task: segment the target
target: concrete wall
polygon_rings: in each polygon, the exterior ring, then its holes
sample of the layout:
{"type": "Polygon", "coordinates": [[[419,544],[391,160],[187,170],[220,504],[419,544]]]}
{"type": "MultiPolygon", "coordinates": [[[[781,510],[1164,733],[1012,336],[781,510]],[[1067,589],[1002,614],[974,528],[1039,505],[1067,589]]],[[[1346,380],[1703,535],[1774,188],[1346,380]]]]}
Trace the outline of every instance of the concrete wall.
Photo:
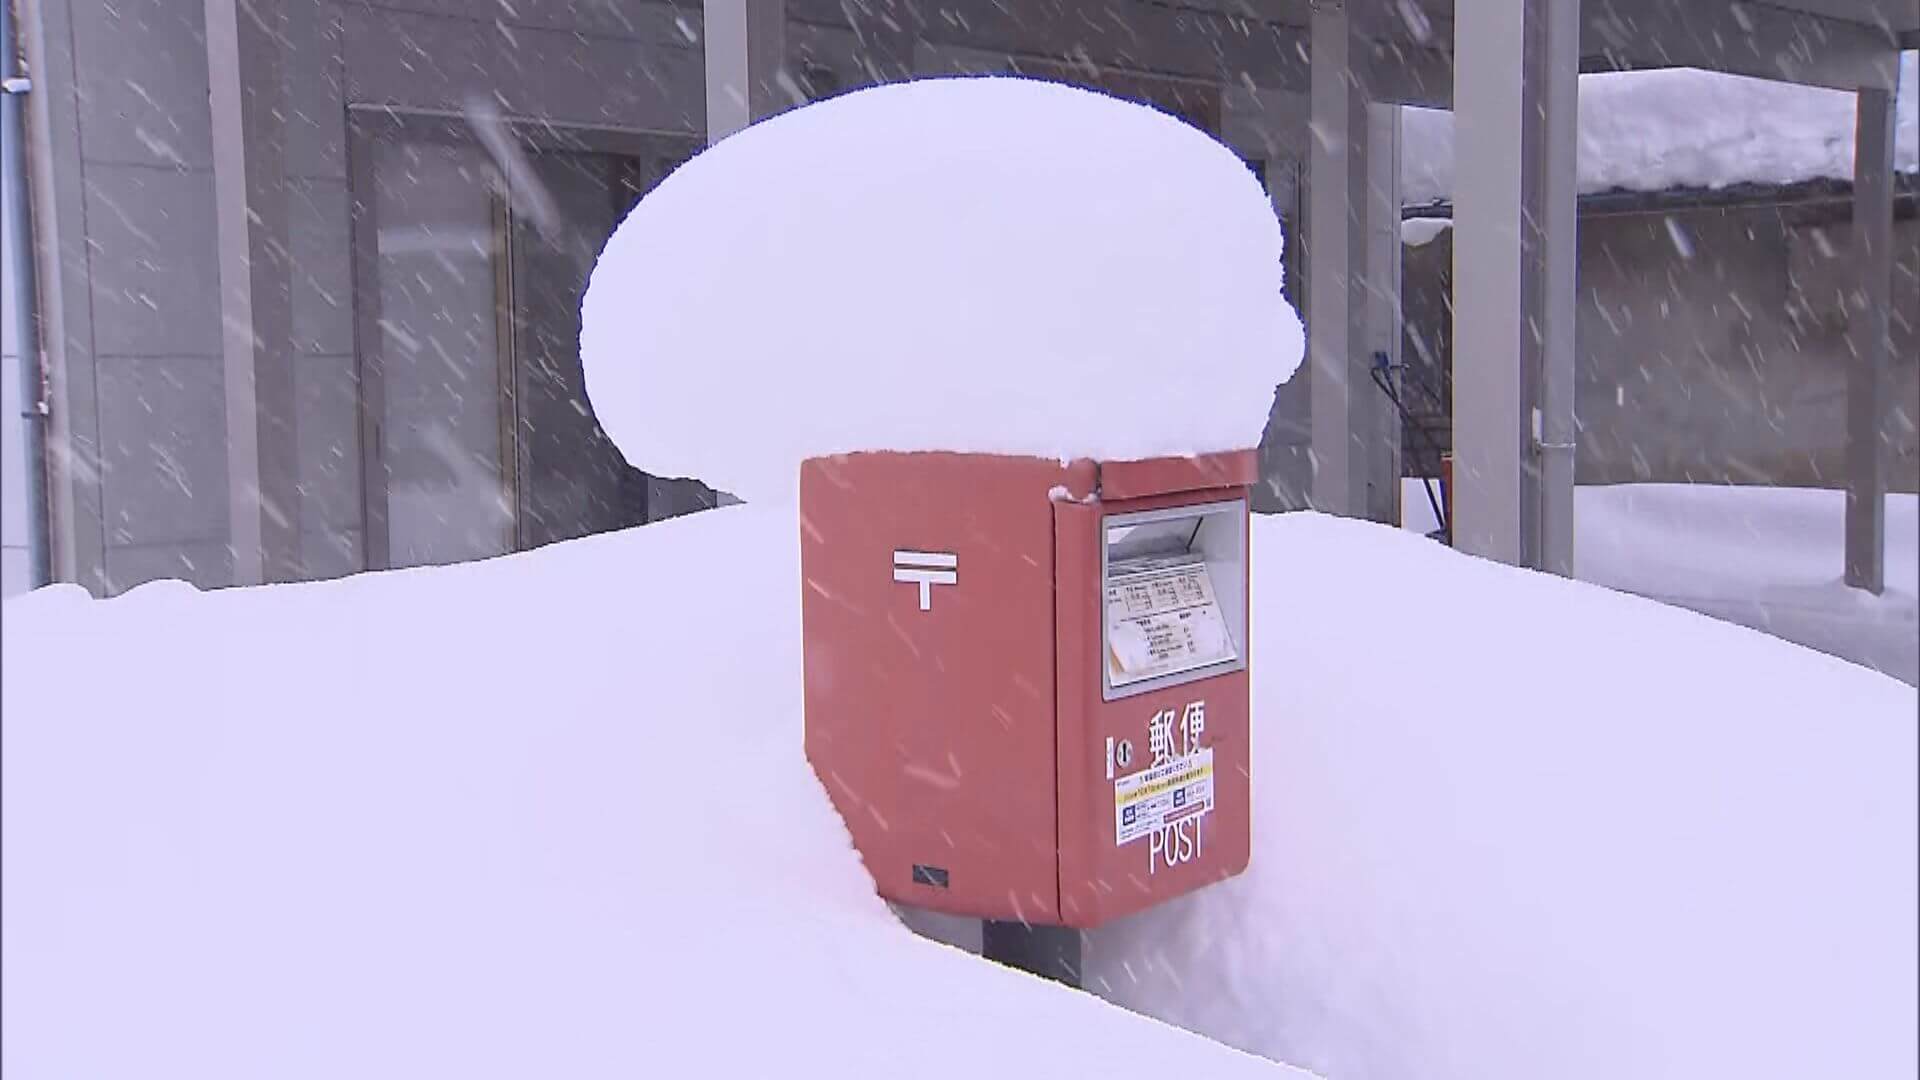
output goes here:
{"type": "Polygon", "coordinates": [[[98,484],[100,573],[112,591],[157,577],[177,576],[201,585],[224,584],[231,579],[223,376],[212,147],[203,4],[173,0],[136,0],[118,5],[71,3],[81,195],[88,281],[84,296],[68,296],[69,317],[90,320],[91,356],[70,356],[70,378],[92,384],[98,473],[75,479],[98,484]]]}
{"type": "MultiPolygon", "coordinates": [[[[1578,478],[1593,483],[1656,480],[1836,487],[1844,483],[1846,369],[1849,362],[1841,284],[1852,271],[1846,257],[1852,229],[1845,222],[1795,223],[1770,209],[1595,219],[1582,225],[1577,410],[1581,426],[1578,478]]],[[[1894,490],[1914,491],[1920,478],[1915,432],[1920,386],[1920,221],[1897,224],[1891,388],[1893,398],[1890,480],[1894,490]]]]}
{"type": "MultiPolygon", "coordinates": [[[[1579,427],[1577,482],[1595,484],[1643,481],[1842,487],[1847,350],[1845,306],[1851,229],[1844,212],[1750,207],[1584,217],[1580,226],[1576,417],[1579,427]]],[[[1920,219],[1897,221],[1889,446],[1891,487],[1911,493],[1920,483],[1920,219]]],[[[1407,358],[1412,364],[1423,347],[1443,365],[1451,357],[1446,295],[1452,234],[1406,252],[1407,358]]]]}
{"type": "MultiPolygon", "coordinates": [[[[109,594],[158,577],[180,577],[206,588],[233,581],[226,426],[205,0],[40,0],[39,9],[51,116],[53,187],[41,227],[55,229],[64,261],[56,296],[62,387],[55,406],[68,454],[62,456],[57,574],[109,594]]],[[[475,92],[495,97],[505,112],[572,124],[695,133],[705,109],[696,5],[537,0],[481,10],[460,0],[288,3],[284,86],[295,409],[299,577],[329,576],[361,568],[363,551],[347,114],[350,104],[457,112],[475,92]]]]}
{"type": "MultiPolygon", "coordinates": [[[[1227,92],[1222,139],[1245,158],[1263,163],[1268,191],[1285,230],[1286,291],[1289,300],[1304,317],[1304,179],[1307,167],[1310,108],[1307,94],[1235,86],[1227,92]]],[[[1312,480],[1310,405],[1310,366],[1303,361],[1291,379],[1277,388],[1260,448],[1260,481],[1252,494],[1253,508],[1261,513],[1306,508],[1312,480]]]]}
{"type": "MultiPolygon", "coordinates": [[[[105,595],[163,576],[211,587],[234,581],[232,477],[253,475],[248,461],[229,462],[221,288],[205,0],[40,0],[38,29],[54,144],[43,224],[57,238],[61,264],[48,301],[56,334],[57,573],[105,595]]],[[[360,188],[350,118],[357,107],[459,115],[475,94],[494,99],[504,115],[584,127],[699,135],[705,123],[700,5],[692,0],[611,4],[601,0],[534,0],[481,10],[465,0],[313,0],[285,5],[284,52],[256,69],[279,74],[279,113],[286,120],[284,161],[247,163],[284,171],[292,340],[287,362],[293,415],[262,398],[263,423],[294,432],[294,491],[262,493],[295,520],[291,576],[309,579],[351,572],[368,564],[367,509],[361,375],[367,335],[387,332],[358,316],[371,283],[357,280],[353,205],[374,195],[360,188]]],[[[1278,206],[1287,213],[1306,136],[1304,99],[1241,86],[1244,71],[1270,68],[1298,81],[1298,52],[1276,35],[1250,37],[1223,53],[1210,19],[1147,10],[1150,33],[1094,36],[1072,20],[1000,20],[995,8],[975,34],[1004,38],[1008,51],[962,49],[938,40],[944,23],[904,31],[881,20],[854,32],[858,9],[803,1],[790,8],[789,49],[802,79],[830,91],[914,72],[1047,67],[1046,75],[1108,82],[1114,92],[1160,97],[1265,166],[1278,206]]],[[[1271,473],[1290,478],[1270,491],[1269,508],[1298,504],[1306,485],[1304,391],[1276,399],[1271,473]]],[[[685,493],[661,490],[662,504],[685,493]]]]}

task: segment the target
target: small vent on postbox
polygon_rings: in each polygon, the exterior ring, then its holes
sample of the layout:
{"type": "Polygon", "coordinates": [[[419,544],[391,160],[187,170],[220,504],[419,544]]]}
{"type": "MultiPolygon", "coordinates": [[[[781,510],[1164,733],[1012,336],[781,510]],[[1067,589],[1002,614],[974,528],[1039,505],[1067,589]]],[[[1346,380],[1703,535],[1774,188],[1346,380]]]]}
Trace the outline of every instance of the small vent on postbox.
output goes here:
{"type": "Polygon", "coordinates": [[[949,887],[949,873],[947,869],[928,865],[914,864],[912,868],[912,880],[914,884],[925,885],[945,889],[949,887]]]}

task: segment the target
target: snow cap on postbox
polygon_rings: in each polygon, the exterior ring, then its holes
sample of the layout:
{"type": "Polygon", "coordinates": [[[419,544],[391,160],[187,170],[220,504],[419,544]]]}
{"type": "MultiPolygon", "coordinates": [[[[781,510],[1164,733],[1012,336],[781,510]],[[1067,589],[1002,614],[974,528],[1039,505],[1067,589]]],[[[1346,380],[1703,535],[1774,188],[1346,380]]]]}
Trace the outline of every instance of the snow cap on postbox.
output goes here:
{"type": "Polygon", "coordinates": [[[1205,133],[1152,108],[1061,84],[999,77],[936,79],[875,87],[805,106],[750,127],[699,154],[644,197],[607,244],[584,296],[581,350],[591,407],[630,463],[656,476],[693,476],[748,500],[792,499],[802,459],[865,450],[942,450],[1122,460],[1244,449],[1258,445],[1276,389],[1298,367],[1305,348],[1300,322],[1282,294],[1282,232],[1266,192],[1246,163],[1205,133]]]}

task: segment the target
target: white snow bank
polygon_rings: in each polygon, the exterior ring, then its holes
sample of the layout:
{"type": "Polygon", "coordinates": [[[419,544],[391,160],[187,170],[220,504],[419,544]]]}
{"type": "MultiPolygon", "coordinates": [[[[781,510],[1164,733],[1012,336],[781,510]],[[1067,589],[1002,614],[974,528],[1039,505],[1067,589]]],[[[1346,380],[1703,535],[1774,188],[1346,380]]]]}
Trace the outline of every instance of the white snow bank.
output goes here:
{"type": "MultiPolygon", "coordinates": [[[[1889,674],[1910,684],[1920,683],[1920,496],[1898,493],[1887,496],[1887,590],[1877,597],[1844,585],[1844,493],[1838,490],[1681,484],[1623,484],[1576,488],[1575,575],[1584,580],[1674,604],[1766,632],[1889,674]]],[[[1424,534],[1437,527],[1418,480],[1402,484],[1406,526],[1424,534]]]]}
{"type": "MultiPolygon", "coordinates": [[[[1820,179],[1852,180],[1856,98],[1850,93],[1688,69],[1590,74],[1580,80],[1578,186],[1580,193],[1724,187],[1744,182],[1785,184],[1820,179]]],[[[1411,206],[1452,199],[1454,179],[1453,126],[1449,112],[1409,108],[1403,112],[1403,201],[1411,206]]],[[[1896,169],[1920,172],[1920,52],[1903,54],[1899,97],[1896,102],[1896,169]]]]}
{"type": "Polygon", "coordinates": [[[1912,683],[1920,682],[1920,496],[1889,494],[1886,505],[1887,590],[1878,597],[1844,585],[1845,495],[1843,491],[1669,484],[1638,484],[1576,489],[1576,569],[1582,579],[1676,604],[1748,626],[1860,663],[1912,683]]]}
{"type": "Polygon", "coordinates": [[[1116,1001],[1333,1078],[1913,1077],[1917,1063],[1917,872],[1916,693],[1891,679],[1755,632],[1630,596],[1469,558],[1402,531],[1308,515],[1284,515],[1254,525],[1254,852],[1247,875],[1089,936],[1092,984],[1116,1001]]]}
{"type": "Polygon", "coordinates": [[[885,1077],[1273,1075],[1275,1066],[910,935],[878,899],[800,751],[797,550],[792,516],[741,507],[488,562],[204,595],[176,583],[149,585],[102,604],[64,587],[6,601],[0,780],[0,1061],[8,1078],[630,1077],[885,1077]]]}
{"type": "MultiPolygon", "coordinates": [[[[155,584],[102,604],[58,588],[6,603],[0,736],[0,1015],[7,1076],[811,1076],[1244,1075],[1249,1064],[1214,1047],[909,936],[884,913],[800,752],[797,551],[792,514],[745,506],[477,564],[209,594],[155,584]]],[[[1755,633],[1623,595],[1469,559],[1396,531],[1305,514],[1254,524],[1255,854],[1247,876],[1090,938],[1095,985],[1122,1003],[1333,1077],[1897,1076],[1916,1067],[1916,694],[1890,679],[1755,633]],[[1395,647],[1419,611],[1433,615],[1416,648],[1395,647]]]]}
{"type": "Polygon", "coordinates": [[[1254,447],[1263,431],[1275,390],[1297,367],[1304,349],[1300,323],[1282,297],[1281,231],[1265,192],[1234,154],[1193,127],[1144,106],[1057,84],[1005,78],[930,80],[868,89],[804,107],[753,126],[698,155],[647,196],[615,233],[592,276],[583,307],[581,350],[593,410],[629,461],[658,475],[692,475],[749,500],[790,493],[805,456],[860,449],[961,450],[1122,459],[1254,447]]]}

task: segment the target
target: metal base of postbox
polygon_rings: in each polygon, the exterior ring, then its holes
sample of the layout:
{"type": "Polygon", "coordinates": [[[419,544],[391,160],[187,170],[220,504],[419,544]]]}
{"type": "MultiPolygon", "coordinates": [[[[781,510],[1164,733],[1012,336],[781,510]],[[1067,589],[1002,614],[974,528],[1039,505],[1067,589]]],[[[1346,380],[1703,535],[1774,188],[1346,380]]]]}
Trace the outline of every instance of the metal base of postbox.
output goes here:
{"type": "Polygon", "coordinates": [[[982,955],[989,960],[1077,988],[1082,985],[1082,946],[1081,931],[1067,927],[1034,925],[985,919],[982,924],[982,955]]]}

